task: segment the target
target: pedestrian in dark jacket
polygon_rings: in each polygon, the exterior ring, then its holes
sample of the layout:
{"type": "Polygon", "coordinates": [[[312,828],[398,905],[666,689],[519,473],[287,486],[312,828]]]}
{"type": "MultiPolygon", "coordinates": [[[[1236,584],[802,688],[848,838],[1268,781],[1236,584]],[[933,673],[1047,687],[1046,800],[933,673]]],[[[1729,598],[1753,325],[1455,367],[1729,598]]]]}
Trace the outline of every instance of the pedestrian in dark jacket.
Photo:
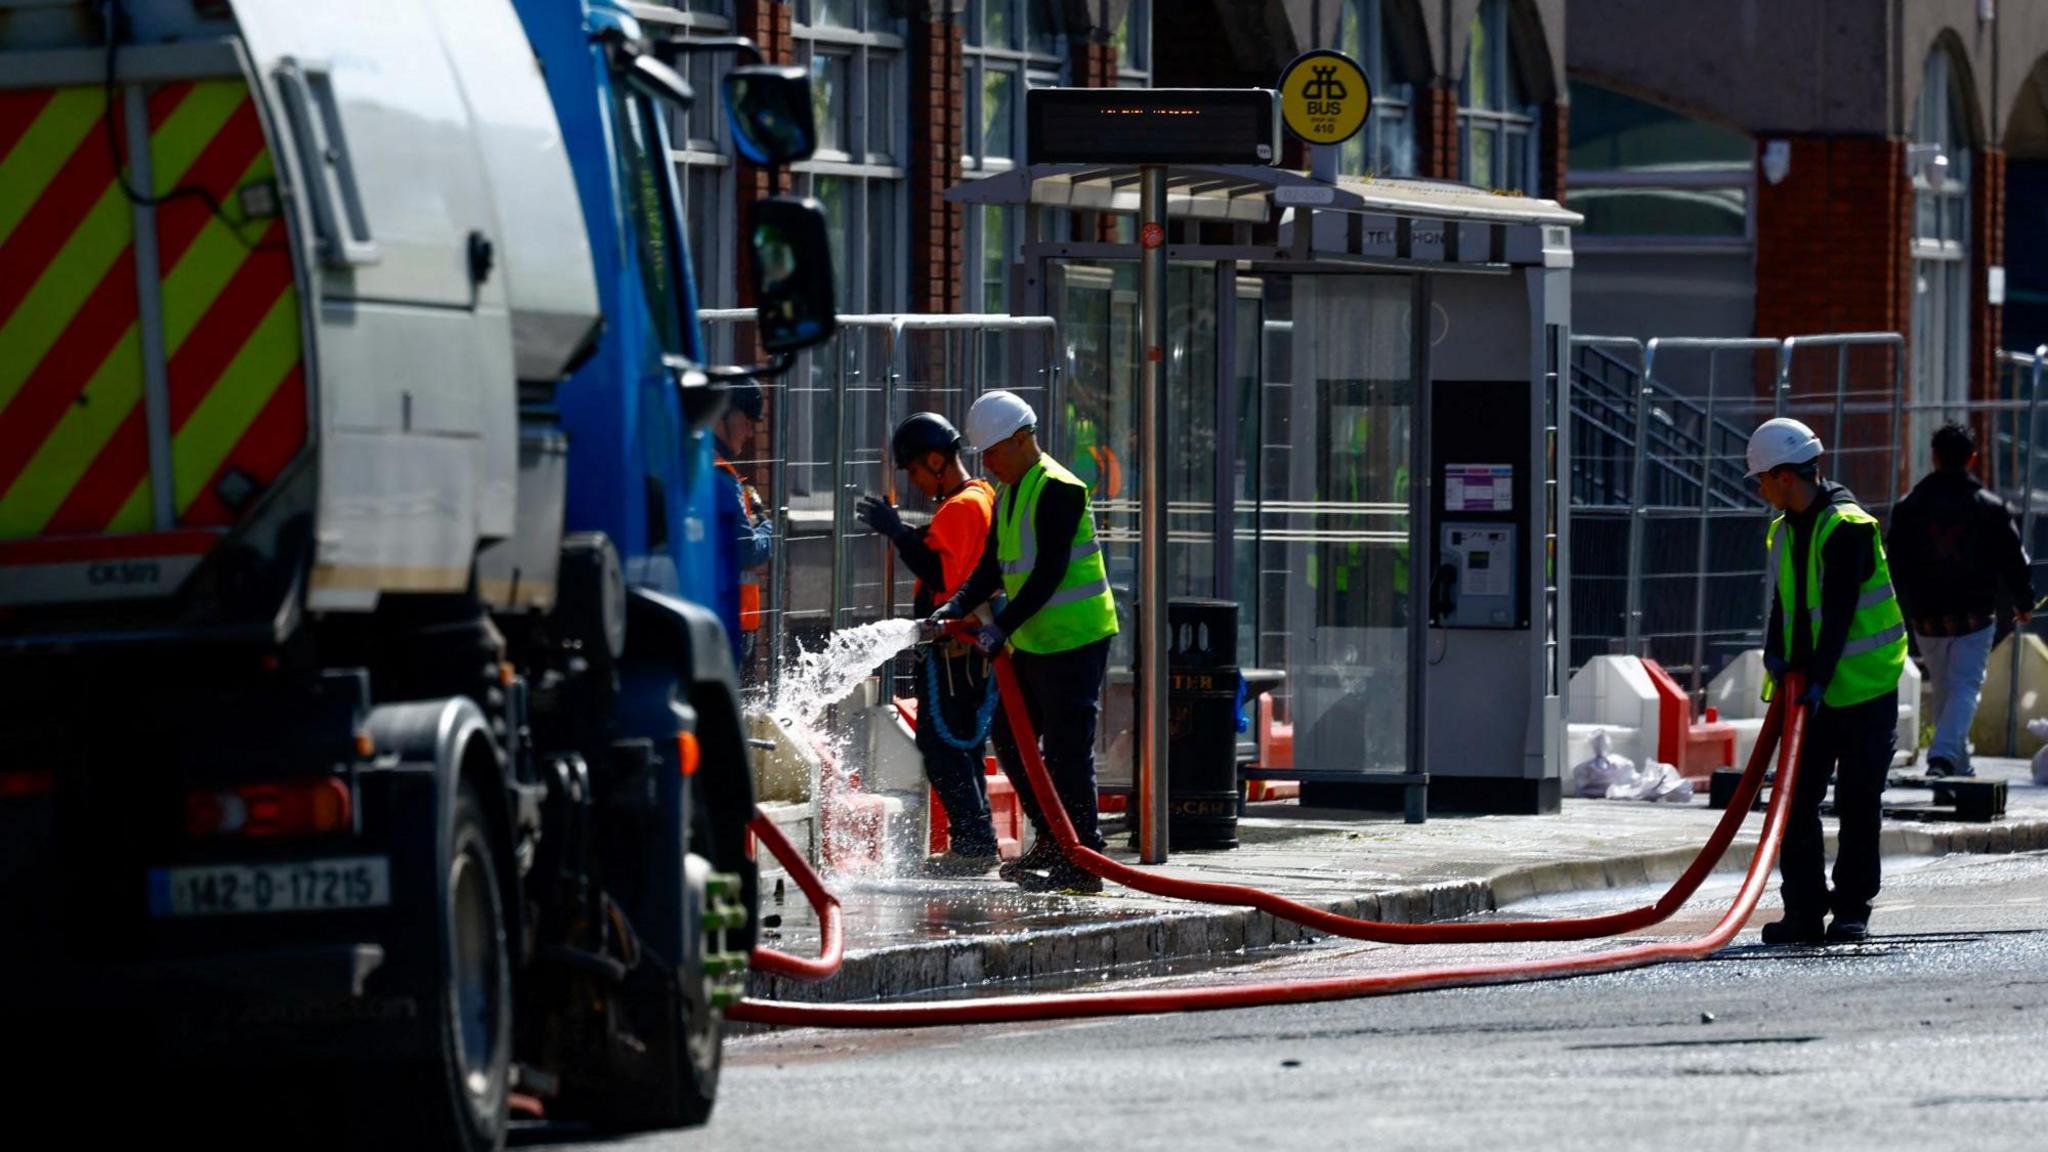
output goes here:
{"type": "Polygon", "coordinates": [[[1948,424],[1933,435],[1934,469],[1893,511],[1886,541],[1898,597],[1927,667],[1936,721],[1926,765],[1929,776],[1972,775],[1968,735],[1978,705],[1994,638],[1999,595],[2009,596],[2017,623],[2026,624],[2034,604],[2029,562],[2009,508],[1971,475],[1977,451],[1972,432],[1962,425],[1948,424]]]}

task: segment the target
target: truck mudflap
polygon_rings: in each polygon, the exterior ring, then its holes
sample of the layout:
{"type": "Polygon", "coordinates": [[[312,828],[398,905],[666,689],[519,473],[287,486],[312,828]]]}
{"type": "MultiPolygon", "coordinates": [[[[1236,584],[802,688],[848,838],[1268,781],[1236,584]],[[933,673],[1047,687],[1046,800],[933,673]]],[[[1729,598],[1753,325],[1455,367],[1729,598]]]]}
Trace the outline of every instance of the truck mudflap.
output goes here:
{"type": "Polygon", "coordinates": [[[0,606],[163,597],[176,592],[217,539],[240,520],[306,446],[309,410],[299,296],[284,209],[261,111],[244,77],[232,75],[135,84],[0,88],[0,606]]]}

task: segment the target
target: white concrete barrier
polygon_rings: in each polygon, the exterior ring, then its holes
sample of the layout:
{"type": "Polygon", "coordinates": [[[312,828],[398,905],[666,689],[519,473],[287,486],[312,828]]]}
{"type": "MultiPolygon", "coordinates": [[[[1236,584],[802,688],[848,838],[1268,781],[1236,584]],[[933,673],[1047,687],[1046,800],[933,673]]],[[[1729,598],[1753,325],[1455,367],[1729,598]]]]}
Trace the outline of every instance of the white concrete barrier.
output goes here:
{"type": "Polygon", "coordinates": [[[1609,735],[1612,752],[1639,763],[1656,758],[1660,737],[1659,696],[1641,660],[1635,656],[1596,655],[1572,675],[1568,691],[1568,769],[1591,757],[1591,734],[1604,729],[1609,735]]]}

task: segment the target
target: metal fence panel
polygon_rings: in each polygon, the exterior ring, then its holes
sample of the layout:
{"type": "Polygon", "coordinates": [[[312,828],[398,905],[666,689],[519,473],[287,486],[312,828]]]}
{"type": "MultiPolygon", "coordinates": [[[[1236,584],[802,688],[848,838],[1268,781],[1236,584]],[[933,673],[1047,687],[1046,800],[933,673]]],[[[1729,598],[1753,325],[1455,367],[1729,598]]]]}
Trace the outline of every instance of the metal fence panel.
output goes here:
{"type": "MultiPolygon", "coordinates": [[[[871,492],[892,497],[912,524],[929,516],[932,508],[915,490],[900,487],[887,444],[896,424],[915,411],[935,411],[962,425],[968,407],[986,390],[1006,387],[1021,394],[1041,412],[1051,411],[1060,387],[1056,322],[1049,317],[966,314],[926,315],[841,315],[836,339],[804,355],[789,373],[760,380],[771,412],[765,454],[733,462],[766,496],[776,522],[775,544],[766,575],[763,639],[745,679],[772,683],[801,638],[816,644],[830,631],[907,612],[913,583],[885,539],[865,529],[853,514],[860,495],[871,492]]],[[[752,345],[753,311],[732,308],[701,313],[711,345],[729,358],[752,345]]]]}

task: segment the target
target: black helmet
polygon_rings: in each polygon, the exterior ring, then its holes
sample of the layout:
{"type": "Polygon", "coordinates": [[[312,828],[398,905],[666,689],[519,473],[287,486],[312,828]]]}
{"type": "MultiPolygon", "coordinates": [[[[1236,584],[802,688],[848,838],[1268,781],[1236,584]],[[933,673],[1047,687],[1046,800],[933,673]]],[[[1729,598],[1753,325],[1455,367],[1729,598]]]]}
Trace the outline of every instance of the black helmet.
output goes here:
{"type": "Polygon", "coordinates": [[[762,420],[764,413],[764,397],[759,383],[750,377],[732,381],[727,387],[727,405],[729,410],[741,413],[757,421],[762,420]]]}
{"type": "Polygon", "coordinates": [[[961,436],[955,427],[940,414],[928,412],[920,412],[910,416],[898,425],[892,437],[891,446],[897,468],[907,468],[912,461],[929,452],[937,452],[949,455],[955,454],[961,442],[961,436]]]}

